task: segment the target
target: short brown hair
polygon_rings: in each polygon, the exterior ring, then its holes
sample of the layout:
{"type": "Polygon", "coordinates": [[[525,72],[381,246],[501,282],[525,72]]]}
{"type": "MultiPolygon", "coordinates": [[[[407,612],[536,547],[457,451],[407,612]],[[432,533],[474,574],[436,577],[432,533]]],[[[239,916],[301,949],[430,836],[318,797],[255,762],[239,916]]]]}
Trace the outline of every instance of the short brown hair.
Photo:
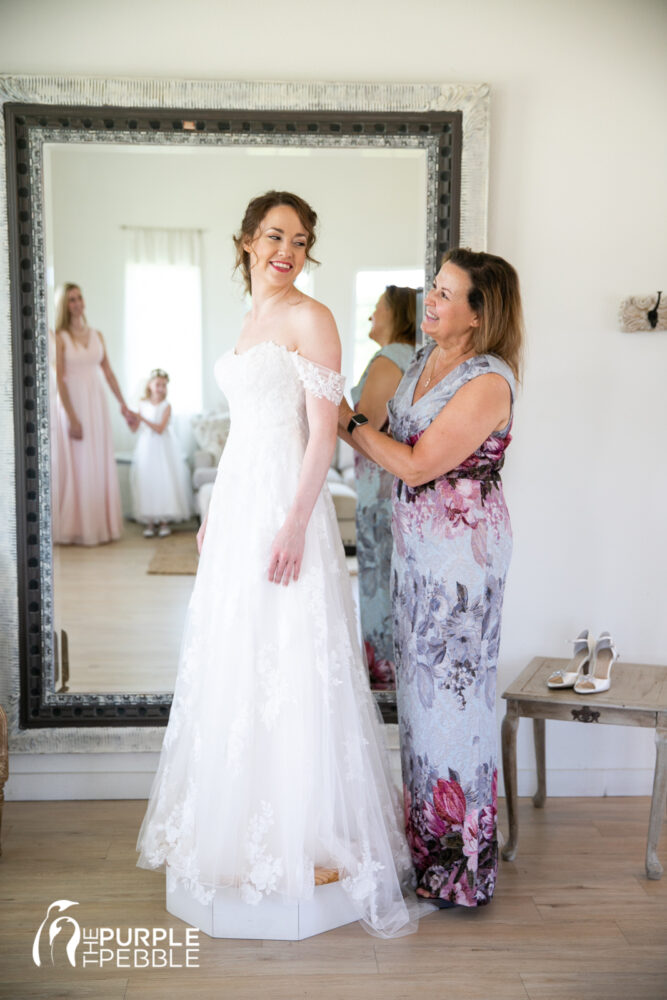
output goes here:
{"type": "Polygon", "coordinates": [[[405,287],[390,285],[386,287],[384,295],[392,314],[392,334],[389,342],[406,342],[414,345],[416,340],[416,301],[417,295],[416,290],[410,287],[405,287]]]}
{"type": "Polygon", "coordinates": [[[317,215],[305,200],[290,192],[272,190],[251,200],[246,209],[239,232],[233,237],[236,253],[234,271],[241,270],[246,292],[251,293],[250,255],[244,248],[243,244],[253,240],[262,221],[272,208],[282,205],[290,206],[296,213],[306,232],[306,260],[312,263],[319,263],[309,254],[316,240],[317,215]]]}
{"type": "Polygon", "coordinates": [[[499,357],[508,364],[517,379],[521,378],[524,332],[523,315],[518,275],[514,268],[501,257],[485,252],[475,252],[466,248],[456,248],[446,252],[441,263],[449,262],[465,271],[472,282],[468,297],[469,306],[479,315],[479,326],[473,329],[472,346],[477,354],[491,353],[499,357]]]}

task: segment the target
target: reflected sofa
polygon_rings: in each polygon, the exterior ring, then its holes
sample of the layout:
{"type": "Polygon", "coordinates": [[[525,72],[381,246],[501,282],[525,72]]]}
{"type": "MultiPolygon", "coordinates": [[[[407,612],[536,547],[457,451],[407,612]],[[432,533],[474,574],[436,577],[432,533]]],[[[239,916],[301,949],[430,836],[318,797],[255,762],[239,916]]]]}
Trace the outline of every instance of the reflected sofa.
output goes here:
{"type": "MultiPolygon", "coordinates": [[[[218,466],[229,432],[229,414],[216,411],[195,416],[192,420],[192,429],[196,443],[193,459],[193,476],[192,481],[196,511],[201,521],[206,515],[218,466]]],[[[355,521],[356,495],[353,462],[353,449],[339,439],[327,477],[327,481],[333,500],[342,540],[348,555],[356,551],[356,530],[355,521]]]]}

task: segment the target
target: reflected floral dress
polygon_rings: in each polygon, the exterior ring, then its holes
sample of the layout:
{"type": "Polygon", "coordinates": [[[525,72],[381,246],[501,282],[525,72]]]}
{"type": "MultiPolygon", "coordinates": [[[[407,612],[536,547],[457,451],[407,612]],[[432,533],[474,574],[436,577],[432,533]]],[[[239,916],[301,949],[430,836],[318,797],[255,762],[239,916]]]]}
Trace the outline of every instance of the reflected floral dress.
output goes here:
{"type": "MultiPolygon", "coordinates": [[[[393,497],[392,595],[397,676],[397,699],[401,747],[406,827],[420,895],[469,907],[487,904],[493,896],[497,871],[497,762],[495,696],[503,591],[512,548],[512,534],[499,474],[510,439],[511,416],[506,428],[491,435],[474,454],[444,476],[413,489],[396,479],[393,497]]],[[[413,404],[414,387],[435,344],[431,341],[416,354],[389,406],[391,432],[396,439],[413,445],[462,385],[481,374],[496,373],[508,380],[514,402],[515,380],[510,368],[494,355],[481,355],[465,361],[413,404]]]]}
{"type": "MultiPolygon", "coordinates": [[[[356,538],[361,626],[371,688],[375,690],[386,690],[395,688],[395,674],[390,585],[392,546],[392,492],[394,476],[366,457],[355,451],[354,464],[357,497],[356,510],[356,538]]],[[[414,345],[401,342],[392,342],[373,355],[359,382],[350,392],[355,408],[359,403],[370,367],[378,357],[388,358],[404,373],[414,354],[414,345]]]]}

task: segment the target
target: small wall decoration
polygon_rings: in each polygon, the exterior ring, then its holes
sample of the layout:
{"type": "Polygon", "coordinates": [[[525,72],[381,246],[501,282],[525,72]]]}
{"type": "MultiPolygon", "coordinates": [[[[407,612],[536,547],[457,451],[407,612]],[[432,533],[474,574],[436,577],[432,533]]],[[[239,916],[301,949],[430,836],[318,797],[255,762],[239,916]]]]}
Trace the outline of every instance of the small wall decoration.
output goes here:
{"type": "Polygon", "coordinates": [[[621,330],[628,333],[639,332],[667,331],[667,299],[663,299],[661,290],[654,293],[642,296],[633,296],[625,299],[621,302],[619,310],[619,318],[621,330]]]}

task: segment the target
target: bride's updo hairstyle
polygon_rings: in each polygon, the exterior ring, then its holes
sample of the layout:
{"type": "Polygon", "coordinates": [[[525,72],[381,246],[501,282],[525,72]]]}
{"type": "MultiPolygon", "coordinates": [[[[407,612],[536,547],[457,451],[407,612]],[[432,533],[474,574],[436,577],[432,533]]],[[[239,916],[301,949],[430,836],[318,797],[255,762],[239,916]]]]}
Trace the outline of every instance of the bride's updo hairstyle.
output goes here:
{"type": "Polygon", "coordinates": [[[239,232],[233,237],[236,253],[234,272],[241,269],[246,293],[251,294],[251,256],[243,247],[244,243],[252,243],[256,236],[263,220],[268,212],[275,207],[283,205],[289,206],[296,212],[307,236],[306,247],[306,260],[312,263],[319,263],[310,254],[316,239],[317,215],[305,200],[290,192],[272,190],[251,200],[246,209],[239,232]]]}

